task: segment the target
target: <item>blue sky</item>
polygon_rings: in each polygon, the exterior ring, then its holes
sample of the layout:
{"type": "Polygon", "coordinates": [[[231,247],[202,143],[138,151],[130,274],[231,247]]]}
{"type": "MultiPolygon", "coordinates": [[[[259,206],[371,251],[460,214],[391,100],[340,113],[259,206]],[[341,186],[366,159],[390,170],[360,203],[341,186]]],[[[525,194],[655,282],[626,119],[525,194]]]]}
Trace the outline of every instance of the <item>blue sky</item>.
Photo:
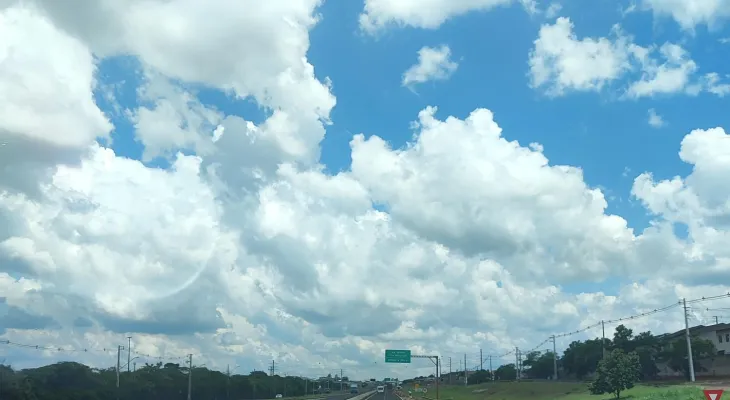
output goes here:
{"type": "MultiPolygon", "coordinates": [[[[349,169],[350,155],[349,143],[354,133],[377,134],[399,149],[413,137],[409,126],[419,111],[429,105],[437,105],[439,118],[450,116],[465,118],[474,108],[483,107],[493,111],[507,138],[525,144],[535,142],[542,143],[551,164],[564,164],[581,167],[589,184],[604,189],[611,198],[608,211],[625,217],[636,230],[643,230],[649,221],[643,208],[629,202],[633,178],[641,172],[651,171],[658,180],[688,174],[692,168],[677,157],[682,137],[693,129],[726,126],[730,120],[725,99],[705,93],[696,97],[667,95],[649,99],[619,101],[609,94],[578,93],[554,100],[528,87],[528,53],[541,25],[552,20],[527,14],[518,6],[500,8],[486,12],[475,12],[453,18],[438,29],[394,28],[373,37],[363,34],[357,25],[362,4],[355,2],[326,2],[319,10],[322,19],[310,34],[311,46],[308,56],[319,79],[332,78],[337,102],[322,148],[321,161],[331,173],[349,169]],[[429,82],[418,87],[415,93],[401,86],[402,73],[416,61],[416,52],[423,46],[436,46],[443,44],[450,46],[454,58],[459,60],[459,70],[446,82],[429,82]],[[648,127],[648,108],[653,108],[668,121],[668,126],[657,130],[648,127]]],[[[607,36],[617,22],[642,46],[669,41],[682,43],[703,71],[722,71],[727,68],[722,59],[729,54],[730,45],[718,41],[728,29],[708,33],[705,27],[699,27],[692,37],[666,17],[656,22],[649,13],[631,13],[622,17],[620,3],[601,1],[589,6],[567,1],[560,14],[573,20],[579,38],[607,36]]],[[[100,66],[101,81],[105,83],[125,83],[118,88],[117,99],[122,106],[132,109],[138,106],[135,90],[140,83],[138,65],[132,58],[121,57],[104,60],[100,66]]],[[[263,121],[268,113],[250,101],[192,85],[203,103],[229,114],[242,115],[255,122],[263,121]]],[[[115,119],[114,148],[120,155],[141,159],[142,145],[135,141],[132,125],[122,116],[115,119]]]]}
{"type": "MultiPolygon", "coordinates": [[[[608,213],[620,214],[638,234],[649,225],[652,216],[631,195],[632,180],[640,173],[650,171],[657,180],[690,174],[692,168],[677,157],[681,139],[693,129],[729,125],[730,114],[724,113],[726,99],[707,93],[696,96],[664,95],[635,100],[617,100],[618,89],[595,93],[574,93],[553,99],[528,85],[528,56],[541,25],[554,22],[554,18],[528,14],[519,6],[505,7],[453,17],[437,29],[396,27],[371,36],[361,31],[357,20],[363,5],[357,2],[327,2],[318,9],[321,19],[310,33],[311,47],[307,55],[319,80],[331,79],[337,100],[325,138],[321,144],[321,162],[331,174],[348,170],[351,162],[349,143],[354,134],[379,135],[394,148],[404,147],[412,137],[410,125],[420,110],[430,105],[438,106],[437,118],[465,118],[474,108],[483,107],[492,110],[507,139],[524,144],[539,142],[551,163],[582,167],[587,184],[602,189],[608,199],[608,213]],[[401,85],[402,74],[416,61],[416,53],[423,46],[445,45],[450,47],[453,59],[459,62],[458,70],[446,81],[425,82],[412,91],[401,85]],[[650,107],[663,117],[667,125],[658,129],[648,126],[648,112],[650,107]]],[[[690,52],[701,73],[727,71],[723,59],[730,46],[718,40],[729,30],[708,31],[702,25],[692,34],[685,32],[669,18],[653,18],[649,12],[623,13],[630,4],[601,1],[589,6],[579,2],[566,2],[558,16],[570,17],[578,37],[606,37],[617,23],[641,46],[671,42],[679,43],[690,52]]],[[[139,106],[135,91],[141,83],[139,64],[134,58],[119,57],[105,60],[100,65],[100,76],[105,84],[124,83],[117,87],[117,100],[124,108],[133,109],[139,106]]],[[[198,93],[200,101],[207,106],[260,123],[270,114],[253,101],[202,86],[179,82],[198,93]]],[[[133,124],[123,115],[116,115],[113,148],[120,155],[140,159],[143,147],[134,137],[133,124]]],[[[612,278],[600,283],[567,284],[564,289],[577,293],[598,288],[614,293],[623,279],[612,278]]],[[[164,159],[158,158],[147,165],[164,168],[171,166],[164,159]]],[[[107,113],[111,112],[97,92],[97,99],[107,113]]],[[[687,230],[678,224],[676,233],[684,237],[687,230]]]]}
{"type": "MultiPolygon", "coordinates": [[[[109,8],[90,8],[87,15],[69,16],[52,0],[35,0],[36,10],[12,1],[0,8],[0,32],[6,28],[11,58],[0,59],[0,110],[18,110],[0,116],[0,191],[0,290],[17,326],[0,325],[0,337],[60,348],[91,340],[113,349],[127,329],[147,354],[194,348],[212,365],[239,362],[258,367],[285,353],[293,365],[352,365],[367,374],[386,346],[429,350],[457,358],[533,347],[545,336],[631,315],[688,298],[729,291],[719,283],[730,269],[728,184],[727,95],[730,9],[682,8],[682,1],[564,1],[558,13],[547,12],[556,3],[537,1],[538,12],[530,12],[528,0],[431,1],[429,10],[414,0],[327,1],[271,0],[272,8],[254,7],[255,1],[189,0],[185,2],[109,0],[109,8]],[[404,75],[420,62],[420,50],[449,48],[450,72],[404,86],[404,75]],[[27,329],[31,321],[45,321],[54,335],[27,329]],[[182,290],[157,298],[189,277],[196,277],[182,290]],[[600,189],[608,203],[605,211],[590,189],[600,189]],[[468,4],[504,4],[479,10],[468,4]],[[157,145],[162,154],[142,160],[157,145]],[[650,125],[650,111],[664,122],[650,125]],[[365,30],[363,13],[375,24],[365,30]],[[433,117],[423,110],[438,107],[433,117]]],[[[682,322],[654,316],[632,326],[636,331],[677,329],[682,322]]]]}

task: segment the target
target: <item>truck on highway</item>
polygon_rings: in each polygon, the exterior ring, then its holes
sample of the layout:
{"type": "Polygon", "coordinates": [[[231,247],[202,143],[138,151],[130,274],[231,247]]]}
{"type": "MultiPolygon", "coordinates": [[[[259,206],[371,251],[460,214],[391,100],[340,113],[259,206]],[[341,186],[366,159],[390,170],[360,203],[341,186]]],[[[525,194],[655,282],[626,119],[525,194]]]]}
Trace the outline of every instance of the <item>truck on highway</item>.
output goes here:
{"type": "Polygon", "coordinates": [[[350,385],[350,393],[353,394],[357,394],[359,391],[358,385],[355,383],[354,383],[350,385]]]}

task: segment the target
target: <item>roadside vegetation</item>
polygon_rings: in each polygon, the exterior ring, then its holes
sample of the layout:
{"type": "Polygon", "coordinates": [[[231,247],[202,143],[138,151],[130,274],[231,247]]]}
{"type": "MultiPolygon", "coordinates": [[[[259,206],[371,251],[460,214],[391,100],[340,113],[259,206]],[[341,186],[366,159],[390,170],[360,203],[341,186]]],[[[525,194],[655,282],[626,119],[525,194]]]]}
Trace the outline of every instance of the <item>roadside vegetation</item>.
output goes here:
{"type": "MultiPolygon", "coordinates": [[[[561,380],[566,378],[579,381],[594,379],[604,353],[608,354],[617,349],[626,354],[634,353],[638,362],[638,382],[656,381],[658,377],[660,364],[688,379],[689,373],[687,362],[687,346],[684,337],[668,337],[664,335],[654,335],[650,332],[643,332],[635,335],[631,329],[620,324],[616,329],[613,338],[603,340],[599,338],[582,341],[572,341],[562,354],[557,356],[558,375],[561,380]]],[[[553,377],[556,354],[550,351],[532,351],[524,355],[522,363],[522,378],[545,380],[553,377]]],[[[493,372],[483,369],[469,373],[468,385],[476,385],[492,381],[512,381],[516,379],[517,373],[515,363],[507,363],[496,368],[493,372]]],[[[701,362],[717,354],[714,344],[710,341],[696,337],[691,337],[695,372],[705,371],[701,362]]],[[[442,375],[442,381],[455,383],[461,380],[463,372],[442,375]]],[[[414,381],[423,381],[431,377],[418,377],[404,381],[405,385],[414,381]]]]}
{"type": "MultiPolygon", "coordinates": [[[[572,342],[557,360],[560,378],[594,381],[592,385],[585,383],[551,382],[555,355],[551,352],[529,352],[522,361],[523,377],[541,382],[513,382],[517,375],[515,364],[502,365],[492,373],[484,369],[476,371],[469,376],[469,386],[442,385],[441,400],[512,400],[531,399],[600,400],[614,397],[651,400],[666,399],[703,399],[700,389],[681,386],[659,387],[643,384],[656,380],[660,363],[681,374],[687,374],[685,339],[651,335],[651,331],[634,335],[631,329],[619,325],[612,339],[595,339],[572,342]],[[604,359],[604,348],[608,356],[604,359]]],[[[132,372],[121,371],[119,388],[116,387],[116,368],[95,369],[74,362],[65,362],[33,369],[17,370],[0,364],[0,400],[161,400],[186,398],[188,383],[188,368],[179,364],[170,363],[146,364],[132,372]]],[[[312,382],[296,377],[271,376],[261,371],[231,376],[205,368],[194,368],[192,376],[192,391],[194,398],[226,400],[273,399],[278,394],[299,400],[318,399],[324,395],[311,395],[312,382]]],[[[717,353],[712,342],[693,337],[692,344],[696,372],[702,371],[701,360],[717,353]]],[[[457,373],[443,376],[443,382],[458,382],[461,377],[457,373]]],[[[412,387],[413,380],[407,380],[402,382],[406,388],[412,387]]],[[[417,381],[428,380],[428,377],[418,377],[417,381]]],[[[333,382],[330,387],[336,388],[338,384],[333,382]]]]}
{"type": "MultiPolygon", "coordinates": [[[[188,368],[175,363],[147,364],[133,372],[122,371],[120,375],[120,387],[116,388],[116,368],[96,369],[74,362],[63,362],[38,368],[19,370],[0,365],[0,399],[7,400],[177,400],[186,398],[188,385],[188,368]]],[[[305,387],[308,393],[312,391],[312,383],[298,377],[271,376],[261,371],[256,371],[246,375],[234,375],[228,376],[222,372],[209,370],[205,368],[194,368],[192,376],[192,397],[196,399],[240,400],[245,399],[273,399],[279,393],[289,400],[294,398],[301,400],[322,398],[326,395],[305,395],[305,387]]],[[[339,388],[339,383],[332,382],[330,387],[339,388]]]]}
{"type": "MultiPolygon", "coordinates": [[[[446,386],[440,388],[440,400],[607,400],[615,398],[613,394],[592,395],[588,383],[572,382],[495,382],[485,384],[465,386],[446,386]]],[[[621,393],[621,398],[635,400],[703,400],[704,396],[701,389],[693,386],[679,385],[644,385],[640,384],[621,393]]],[[[422,398],[428,400],[436,398],[434,393],[429,392],[424,396],[413,393],[415,399],[422,398]]]]}
{"type": "MultiPolygon", "coordinates": [[[[533,351],[526,354],[522,362],[522,377],[532,381],[516,381],[517,371],[514,363],[503,364],[493,371],[482,369],[470,373],[467,386],[457,385],[456,382],[463,382],[463,373],[443,374],[439,400],[520,400],[525,399],[598,400],[623,398],[637,400],[678,400],[705,399],[700,387],[687,386],[680,382],[673,384],[649,384],[658,380],[659,365],[688,378],[687,351],[686,340],[682,337],[671,337],[644,332],[634,335],[632,330],[620,324],[615,331],[613,338],[604,340],[600,338],[572,342],[560,356],[548,351],[543,352],[533,351]],[[559,378],[567,378],[575,382],[551,381],[556,360],[559,378]]],[[[705,371],[700,361],[716,355],[716,350],[712,342],[695,337],[691,337],[695,372],[705,371]]],[[[434,385],[430,385],[427,394],[417,393],[413,390],[415,382],[427,382],[433,379],[432,375],[404,381],[407,390],[411,390],[414,397],[435,398],[434,385]]]]}

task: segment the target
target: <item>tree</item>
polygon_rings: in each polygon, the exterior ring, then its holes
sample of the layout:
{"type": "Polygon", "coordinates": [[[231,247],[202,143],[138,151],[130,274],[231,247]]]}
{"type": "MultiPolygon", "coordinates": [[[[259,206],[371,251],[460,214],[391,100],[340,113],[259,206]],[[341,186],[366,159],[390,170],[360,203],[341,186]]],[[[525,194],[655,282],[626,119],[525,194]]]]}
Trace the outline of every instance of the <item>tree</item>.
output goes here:
{"type": "Polygon", "coordinates": [[[491,381],[492,377],[490,371],[482,369],[475,372],[470,376],[469,375],[468,384],[471,385],[480,384],[491,381]]]}
{"type": "Polygon", "coordinates": [[[659,371],[657,367],[657,363],[661,348],[661,344],[656,336],[647,331],[635,336],[633,340],[634,350],[638,354],[641,367],[641,379],[646,380],[653,379],[658,375],[659,371]]]}
{"type": "Polygon", "coordinates": [[[554,370],[554,364],[555,354],[552,352],[541,352],[535,351],[527,354],[526,358],[522,364],[527,376],[532,379],[548,379],[553,376],[554,370]]]}
{"type": "Polygon", "coordinates": [[[499,380],[515,380],[517,376],[516,369],[514,364],[507,364],[499,367],[495,372],[495,377],[499,380]]]}
{"type": "Polygon", "coordinates": [[[596,379],[590,384],[590,393],[596,394],[613,393],[618,400],[622,391],[632,388],[639,378],[641,367],[638,356],[635,352],[627,353],[620,349],[615,349],[599,362],[596,379]]]}
{"type": "MultiPolygon", "coordinates": [[[[146,364],[132,372],[122,371],[120,377],[120,388],[116,388],[116,368],[96,369],[75,362],[62,362],[51,365],[18,371],[6,366],[0,366],[1,383],[0,388],[0,400],[103,400],[119,398],[121,400],[169,400],[185,398],[188,380],[187,368],[171,363],[146,364]]],[[[218,399],[259,399],[272,398],[279,392],[288,396],[300,396],[313,391],[314,387],[303,378],[272,376],[257,370],[247,375],[231,375],[230,379],[226,374],[204,368],[193,368],[192,385],[195,398],[218,399]]]]}
{"type": "Polygon", "coordinates": [[[633,335],[633,331],[623,325],[618,325],[615,331],[612,343],[612,348],[624,351],[625,353],[636,352],[639,357],[641,368],[641,378],[646,379],[655,378],[659,371],[656,364],[660,348],[660,344],[656,337],[649,332],[643,332],[635,336],[633,335]]]}
{"type": "MultiPolygon", "coordinates": [[[[660,357],[667,362],[667,365],[675,371],[680,371],[684,373],[685,377],[689,378],[688,357],[686,338],[677,338],[669,344],[664,347],[664,351],[661,352],[660,357]]],[[[715,345],[710,341],[692,335],[691,343],[693,359],[693,363],[695,371],[701,371],[705,369],[700,365],[700,360],[706,358],[714,356],[716,353],[715,345]]]]}
{"type": "Polygon", "coordinates": [[[612,344],[612,348],[621,350],[627,353],[633,351],[635,343],[633,339],[633,331],[622,324],[617,326],[615,330],[612,344]]]}
{"type": "Polygon", "coordinates": [[[562,363],[565,372],[575,375],[578,379],[582,379],[587,376],[596,371],[598,364],[602,357],[604,346],[609,349],[611,344],[609,339],[604,342],[600,339],[592,339],[584,342],[578,341],[572,342],[564,352],[562,363]]]}

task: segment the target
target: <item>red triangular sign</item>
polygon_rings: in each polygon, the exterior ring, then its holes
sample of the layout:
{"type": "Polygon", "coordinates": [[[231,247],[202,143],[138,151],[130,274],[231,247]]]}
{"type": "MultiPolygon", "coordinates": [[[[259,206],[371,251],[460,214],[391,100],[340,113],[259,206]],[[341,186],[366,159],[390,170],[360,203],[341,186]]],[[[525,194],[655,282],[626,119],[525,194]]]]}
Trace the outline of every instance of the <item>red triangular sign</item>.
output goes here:
{"type": "Polygon", "coordinates": [[[703,390],[705,398],[708,400],[721,400],[721,397],[724,391],[723,389],[707,389],[703,390]]]}

